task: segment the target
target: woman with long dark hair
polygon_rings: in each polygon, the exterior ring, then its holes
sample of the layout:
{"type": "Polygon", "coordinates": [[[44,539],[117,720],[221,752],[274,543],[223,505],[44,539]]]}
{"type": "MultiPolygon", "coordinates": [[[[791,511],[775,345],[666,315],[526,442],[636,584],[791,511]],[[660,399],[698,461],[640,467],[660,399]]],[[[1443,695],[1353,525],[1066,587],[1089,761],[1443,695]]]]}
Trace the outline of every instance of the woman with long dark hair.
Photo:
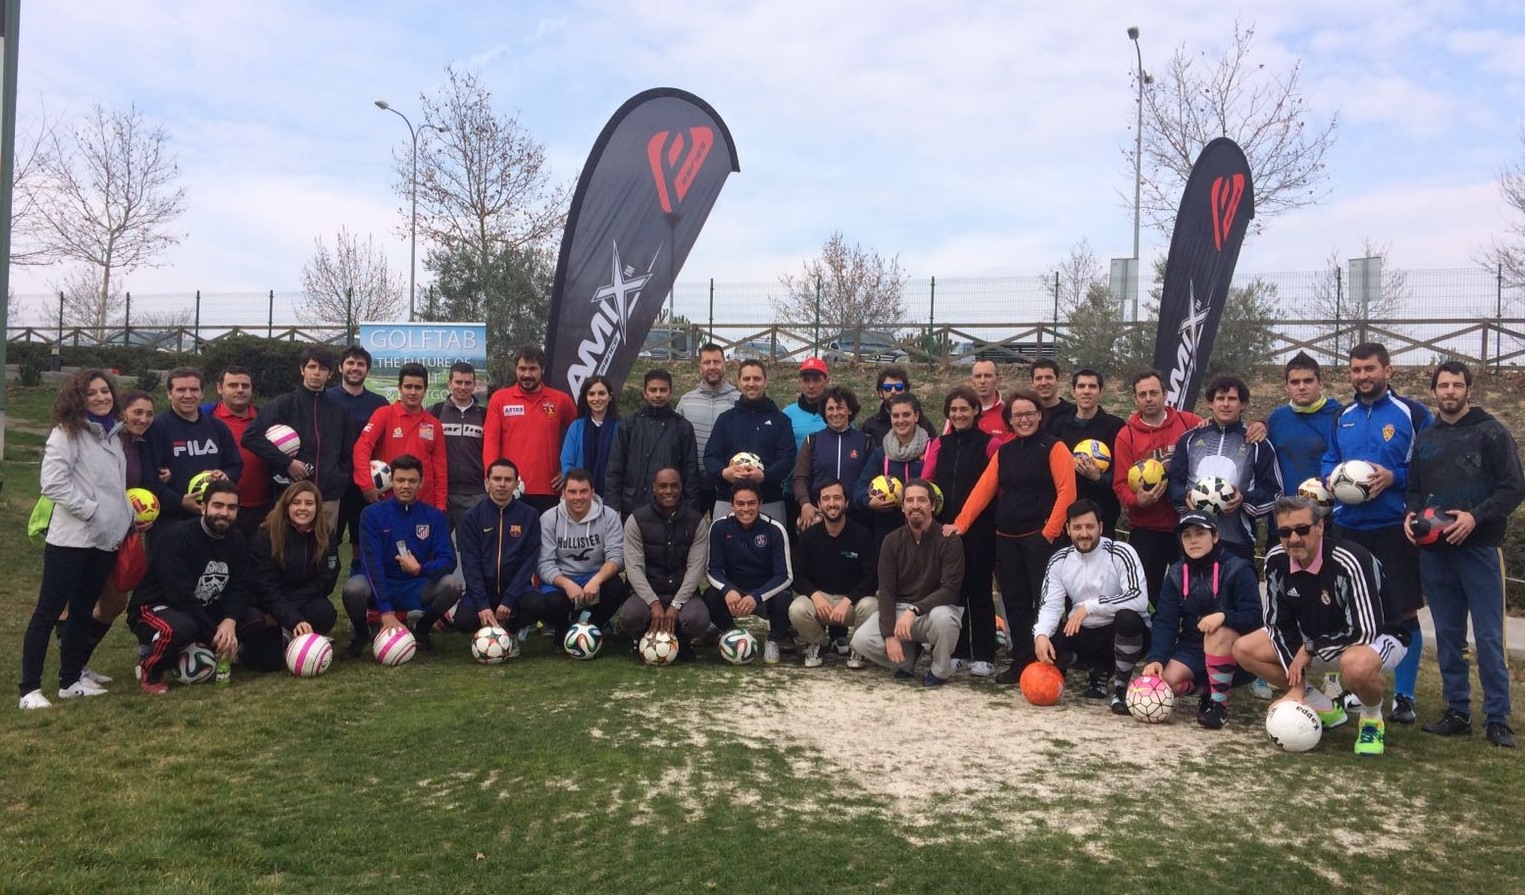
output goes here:
{"type": "Polygon", "coordinates": [[[40,688],[50,632],[66,607],[69,612],[60,651],[59,698],[64,699],[105,694],[105,688],[81,675],[87,654],[91,611],[114,566],[116,551],[132,526],[133,512],[126,496],[126,459],[119,433],[121,429],[115,386],[102,370],[84,370],[72,375],[59,392],[53,407],[54,426],[44,448],[40,479],[42,494],[54,502],[44,550],[43,573],[36,607],[23,638],[19,708],[26,710],[52,707],[40,688]]]}
{"type": "Polygon", "coordinates": [[[571,423],[564,438],[561,456],[561,471],[563,478],[571,469],[582,468],[590,472],[595,493],[603,498],[605,491],[605,476],[610,451],[614,443],[619,423],[618,397],[613,385],[605,375],[595,375],[586,380],[577,401],[578,417],[571,423]]]}
{"type": "MultiPolygon", "coordinates": [[[[327,635],[336,624],[337,614],[331,595],[339,577],[338,542],[323,515],[323,498],[320,489],[309,479],[288,486],[260,526],[251,543],[251,565],[254,581],[254,605],[272,619],[276,628],[290,631],[293,636],[315,633],[327,635]]],[[[261,656],[251,667],[270,664],[269,656],[261,656]]],[[[273,642],[278,646],[280,639],[277,634],[273,642]]]]}

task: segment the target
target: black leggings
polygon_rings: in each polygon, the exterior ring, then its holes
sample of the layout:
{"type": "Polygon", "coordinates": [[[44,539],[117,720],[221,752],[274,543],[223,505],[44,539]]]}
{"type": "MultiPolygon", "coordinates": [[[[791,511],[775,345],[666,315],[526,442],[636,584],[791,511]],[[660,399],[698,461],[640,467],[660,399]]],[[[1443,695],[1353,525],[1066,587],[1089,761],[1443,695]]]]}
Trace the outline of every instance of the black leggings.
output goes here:
{"type": "Polygon", "coordinates": [[[79,678],[90,651],[89,636],[93,608],[115,564],[116,552],[89,548],[65,547],[46,543],[43,556],[43,570],[37,605],[24,635],[22,650],[20,696],[41,688],[41,679],[50,636],[65,606],[69,612],[60,648],[59,688],[63,689],[73,685],[79,678]]]}
{"type": "Polygon", "coordinates": [[[1035,659],[1033,630],[1046,566],[1055,548],[1040,531],[1014,537],[998,534],[996,540],[996,575],[999,582],[1006,616],[1013,667],[1023,668],[1035,659]]]}

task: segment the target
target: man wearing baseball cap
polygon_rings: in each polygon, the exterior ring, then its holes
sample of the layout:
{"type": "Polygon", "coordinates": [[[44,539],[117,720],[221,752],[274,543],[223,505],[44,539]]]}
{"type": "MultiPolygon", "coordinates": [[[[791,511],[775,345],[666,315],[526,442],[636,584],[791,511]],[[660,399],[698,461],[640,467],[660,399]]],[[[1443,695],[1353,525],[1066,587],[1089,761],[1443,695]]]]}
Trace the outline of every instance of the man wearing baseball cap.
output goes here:
{"type": "Polygon", "coordinates": [[[829,383],[829,371],[824,361],[817,357],[809,357],[802,362],[799,369],[800,393],[797,400],[784,408],[784,412],[792,424],[797,452],[807,436],[826,427],[822,409],[822,397],[829,383]]]}

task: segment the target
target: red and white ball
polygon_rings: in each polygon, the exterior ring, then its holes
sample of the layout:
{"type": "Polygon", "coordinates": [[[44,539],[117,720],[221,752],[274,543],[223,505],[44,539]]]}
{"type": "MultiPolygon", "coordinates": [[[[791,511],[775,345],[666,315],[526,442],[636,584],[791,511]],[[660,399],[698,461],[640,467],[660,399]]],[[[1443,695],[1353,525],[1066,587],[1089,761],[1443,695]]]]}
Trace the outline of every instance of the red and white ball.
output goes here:
{"type": "Polygon", "coordinates": [[[378,663],[385,666],[398,666],[404,664],[412,659],[416,650],[416,640],[407,628],[401,625],[389,628],[383,628],[373,640],[372,647],[375,658],[378,663]]]}
{"type": "Polygon", "coordinates": [[[331,642],[328,638],[316,633],[309,633],[292,638],[285,648],[285,662],[288,669],[294,676],[301,678],[318,677],[328,669],[333,659],[333,650],[331,642]]]}

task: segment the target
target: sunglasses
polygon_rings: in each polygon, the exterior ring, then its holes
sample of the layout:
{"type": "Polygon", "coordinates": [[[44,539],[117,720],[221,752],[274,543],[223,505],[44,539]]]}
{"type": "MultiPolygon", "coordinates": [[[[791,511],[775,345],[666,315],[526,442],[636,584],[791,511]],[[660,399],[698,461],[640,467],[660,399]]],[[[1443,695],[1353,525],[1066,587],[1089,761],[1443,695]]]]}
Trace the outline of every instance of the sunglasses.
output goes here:
{"type": "Polygon", "coordinates": [[[1279,538],[1284,539],[1290,538],[1294,533],[1301,537],[1305,537],[1310,534],[1314,524],[1301,524],[1296,526],[1284,527],[1278,527],[1276,531],[1279,538]]]}
{"type": "Polygon", "coordinates": [[[881,391],[900,393],[906,391],[907,387],[905,383],[886,383],[880,386],[881,391]]]}

